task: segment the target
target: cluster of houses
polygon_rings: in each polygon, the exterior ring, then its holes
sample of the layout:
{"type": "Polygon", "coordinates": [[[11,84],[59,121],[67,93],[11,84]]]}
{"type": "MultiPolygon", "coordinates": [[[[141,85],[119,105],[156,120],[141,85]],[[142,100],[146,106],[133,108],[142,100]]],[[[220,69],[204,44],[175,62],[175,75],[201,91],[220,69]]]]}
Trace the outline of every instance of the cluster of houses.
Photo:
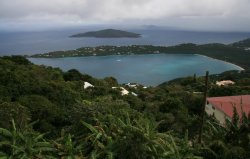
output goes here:
{"type": "MultiPolygon", "coordinates": [[[[215,117],[221,124],[225,124],[226,120],[232,121],[231,120],[233,116],[234,110],[235,108],[240,118],[242,115],[243,111],[247,116],[250,112],[250,95],[240,95],[238,96],[231,96],[215,97],[211,97],[207,98],[207,103],[205,109],[205,110],[207,114],[215,117]]],[[[139,96],[137,94],[133,92],[129,92],[128,90],[123,87],[112,87],[112,89],[116,89],[120,90],[122,96],[131,94],[135,96],[139,96]]],[[[225,86],[233,84],[235,84],[235,82],[226,80],[228,81],[218,81],[217,80],[216,85],[221,86],[225,86]]],[[[138,84],[127,83],[125,86],[136,89],[139,85],[138,84]]],[[[86,89],[90,87],[94,87],[93,85],[88,82],[84,82],[84,89],[86,89]]],[[[146,88],[148,87],[144,87],[142,88],[146,88]]]]}
{"type": "MultiPolygon", "coordinates": [[[[131,95],[135,96],[139,96],[135,93],[134,92],[130,92],[126,89],[123,87],[112,87],[112,89],[119,89],[121,93],[122,96],[127,95],[129,95],[131,93],[131,95]]],[[[83,85],[84,89],[90,88],[95,86],[91,84],[90,83],[85,81],[84,83],[84,87],[83,85]]],[[[137,88],[138,86],[138,84],[134,84],[129,83],[125,84],[125,85],[131,88],[137,88]]],[[[148,88],[144,86],[143,88],[148,88]]]]}

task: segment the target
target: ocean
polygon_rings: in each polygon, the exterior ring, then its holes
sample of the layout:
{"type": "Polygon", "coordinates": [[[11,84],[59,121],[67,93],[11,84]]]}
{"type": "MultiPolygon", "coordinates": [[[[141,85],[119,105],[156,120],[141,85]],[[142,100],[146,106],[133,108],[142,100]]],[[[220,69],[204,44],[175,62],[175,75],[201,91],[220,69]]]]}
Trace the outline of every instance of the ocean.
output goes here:
{"type": "MultiPolygon", "coordinates": [[[[135,82],[150,86],[155,86],[164,82],[175,78],[193,75],[193,74],[202,75],[208,70],[212,74],[219,73],[230,70],[240,70],[240,68],[234,65],[221,61],[197,55],[184,55],[158,54],[156,55],[142,55],[120,56],[90,57],[76,57],[52,59],[48,59],[38,58],[40,59],[29,58],[33,63],[61,68],[62,70],[66,71],[73,68],[98,78],[103,78],[108,76],[112,76],[118,79],[119,83],[135,82]]],[[[250,37],[250,33],[236,32],[204,32],[184,31],[161,29],[128,29],[126,30],[142,34],[142,38],[69,38],[70,35],[83,32],[89,31],[94,28],[85,28],[83,29],[72,29],[52,31],[28,32],[0,32],[0,56],[7,55],[29,55],[39,53],[44,53],[52,51],[69,50],[87,46],[114,45],[118,46],[125,45],[147,45],[166,46],[175,45],[183,43],[194,43],[198,44],[213,43],[219,43],[228,44],[250,37]]]]}
{"type": "Polygon", "coordinates": [[[134,32],[139,33],[143,36],[140,38],[69,38],[70,35],[82,32],[90,31],[92,28],[85,28],[83,29],[72,29],[53,31],[27,32],[0,32],[0,55],[13,55],[22,54],[29,55],[37,53],[44,53],[52,51],[65,50],[70,50],[75,49],[86,46],[114,45],[118,46],[121,45],[157,45],[166,46],[175,45],[183,43],[194,43],[198,44],[213,43],[222,43],[227,44],[241,40],[250,37],[250,33],[236,32],[204,32],[184,31],[161,29],[130,29],[126,30],[134,32]]]}

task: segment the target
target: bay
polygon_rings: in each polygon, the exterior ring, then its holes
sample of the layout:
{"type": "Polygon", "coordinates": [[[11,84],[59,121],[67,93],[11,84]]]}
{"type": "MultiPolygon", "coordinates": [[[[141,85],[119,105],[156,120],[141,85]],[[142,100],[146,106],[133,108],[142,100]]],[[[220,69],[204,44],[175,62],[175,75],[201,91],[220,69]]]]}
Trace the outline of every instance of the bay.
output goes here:
{"type": "Polygon", "coordinates": [[[65,71],[72,69],[78,69],[81,73],[85,73],[98,78],[102,78],[110,76],[115,77],[119,83],[124,83],[133,82],[142,84],[148,86],[155,86],[167,81],[180,77],[196,75],[200,76],[205,74],[205,71],[210,71],[210,74],[214,74],[219,73],[230,70],[242,70],[242,68],[232,64],[222,61],[199,55],[175,54],[151,54],[147,55],[124,55],[102,56],[80,57],[56,58],[29,58],[30,61],[36,64],[50,66],[54,67],[58,67],[65,71]]]}

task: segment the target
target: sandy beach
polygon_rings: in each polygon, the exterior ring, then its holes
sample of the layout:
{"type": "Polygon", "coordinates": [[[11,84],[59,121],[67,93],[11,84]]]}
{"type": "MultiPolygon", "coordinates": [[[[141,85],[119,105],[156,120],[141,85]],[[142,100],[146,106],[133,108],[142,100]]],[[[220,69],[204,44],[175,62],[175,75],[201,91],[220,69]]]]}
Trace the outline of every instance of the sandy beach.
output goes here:
{"type": "Polygon", "coordinates": [[[222,60],[214,58],[204,55],[198,54],[193,54],[196,55],[201,56],[212,59],[213,60],[223,61],[223,62],[233,65],[237,67],[241,70],[246,70],[244,68],[236,64],[222,60]]]}

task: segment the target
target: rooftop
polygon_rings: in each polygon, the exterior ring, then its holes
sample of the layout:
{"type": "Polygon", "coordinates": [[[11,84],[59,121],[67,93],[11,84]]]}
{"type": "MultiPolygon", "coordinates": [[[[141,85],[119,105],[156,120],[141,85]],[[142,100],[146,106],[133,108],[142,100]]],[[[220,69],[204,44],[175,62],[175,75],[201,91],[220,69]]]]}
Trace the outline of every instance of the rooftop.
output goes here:
{"type": "Polygon", "coordinates": [[[232,118],[233,116],[233,111],[234,107],[235,107],[240,117],[241,117],[242,113],[240,112],[245,112],[247,116],[250,112],[250,95],[241,95],[239,96],[231,96],[215,97],[207,98],[207,101],[215,107],[220,110],[224,112],[228,117],[232,118]]]}
{"type": "Polygon", "coordinates": [[[222,81],[216,81],[216,85],[220,86],[224,86],[231,85],[235,84],[235,82],[230,80],[224,80],[222,81]]]}

